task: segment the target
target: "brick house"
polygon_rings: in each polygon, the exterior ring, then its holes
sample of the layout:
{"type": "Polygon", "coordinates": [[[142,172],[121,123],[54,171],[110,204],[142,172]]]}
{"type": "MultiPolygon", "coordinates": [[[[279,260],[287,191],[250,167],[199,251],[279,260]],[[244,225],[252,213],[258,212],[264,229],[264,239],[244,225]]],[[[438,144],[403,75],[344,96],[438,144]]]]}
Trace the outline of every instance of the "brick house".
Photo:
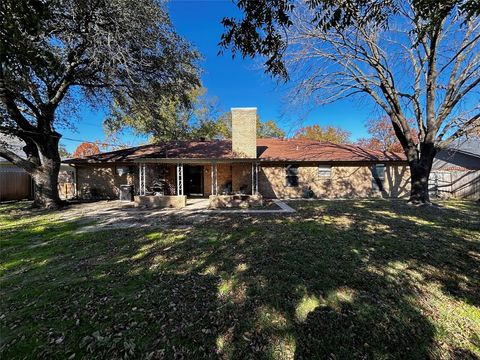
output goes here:
{"type": "Polygon", "coordinates": [[[136,147],[64,161],[75,168],[76,193],[79,198],[119,198],[121,185],[128,184],[132,186],[137,200],[149,197],[166,205],[181,206],[187,196],[216,197],[240,194],[257,197],[276,198],[299,198],[303,197],[336,198],[381,196],[386,197],[401,197],[409,194],[409,171],[404,155],[369,150],[355,146],[296,139],[256,139],[256,108],[232,108],[232,139],[207,141],[173,141],[136,147]]]}

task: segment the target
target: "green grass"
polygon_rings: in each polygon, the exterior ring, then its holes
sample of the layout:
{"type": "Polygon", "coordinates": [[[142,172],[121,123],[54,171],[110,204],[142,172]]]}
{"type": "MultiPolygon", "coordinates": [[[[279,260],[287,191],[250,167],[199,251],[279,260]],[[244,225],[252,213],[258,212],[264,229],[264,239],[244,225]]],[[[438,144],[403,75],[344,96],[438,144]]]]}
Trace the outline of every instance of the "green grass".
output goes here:
{"type": "Polygon", "coordinates": [[[327,358],[424,359],[479,358],[480,351],[480,206],[472,202],[445,202],[439,207],[413,208],[402,201],[364,201],[292,202],[298,213],[287,216],[252,216],[229,214],[210,217],[205,224],[168,230],[129,229],[84,233],[75,232],[83,223],[59,221],[55,214],[22,210],[23,203],[0,205],[0,287],[0,358],[46,358],[50,359],[141,358],[301,359],[327,358]]]}

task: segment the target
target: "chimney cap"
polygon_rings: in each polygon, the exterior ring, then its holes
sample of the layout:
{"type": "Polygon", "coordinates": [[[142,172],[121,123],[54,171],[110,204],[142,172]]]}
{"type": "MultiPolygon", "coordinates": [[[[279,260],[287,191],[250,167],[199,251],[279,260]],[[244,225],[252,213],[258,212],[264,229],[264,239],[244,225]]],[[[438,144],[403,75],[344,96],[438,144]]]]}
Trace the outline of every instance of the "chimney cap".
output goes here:
{"type": "Polygon", "coordinates": [[[232,107],[231,110],[257,110],[257,107],[232,107]]]}

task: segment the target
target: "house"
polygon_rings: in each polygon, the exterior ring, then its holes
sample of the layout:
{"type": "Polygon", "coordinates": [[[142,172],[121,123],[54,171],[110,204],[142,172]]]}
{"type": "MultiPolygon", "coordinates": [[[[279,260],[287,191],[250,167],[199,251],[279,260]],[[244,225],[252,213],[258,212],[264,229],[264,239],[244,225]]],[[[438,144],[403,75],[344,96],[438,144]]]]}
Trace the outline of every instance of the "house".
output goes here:
{"type": "Polygon", "coordinates": [[[187,197],[211,197],[211,201],[220,198],[228,200],[238,194],[250,199],[263,198],[300,198],[304,197],[335,198],[380,196],[385,197],[398,197],[407,196],[409,192],[409,171],[404,155],[364,149],[356,146],[297,139],[256,139],[256,108],[232,108],[232,140],[184,141],[177,140],[119,150],[65,161],[76,169],[76,192],[79,198],[87,199],[104,198],[119,198],[123,185],[130,185],[124,188],[133,190],[136,202],[164,206],[184,206],[187,197]]]}
{"type": "Polygon", "coordinates": [[[440,197],[448,197],[467,198],[476,200],[480,198],[480,142],[479,138],[462,138],[452,143],[449,147],[438,152],[433,163],[432,170],[430,177],[430,191],[433,196],[440,197]]]}

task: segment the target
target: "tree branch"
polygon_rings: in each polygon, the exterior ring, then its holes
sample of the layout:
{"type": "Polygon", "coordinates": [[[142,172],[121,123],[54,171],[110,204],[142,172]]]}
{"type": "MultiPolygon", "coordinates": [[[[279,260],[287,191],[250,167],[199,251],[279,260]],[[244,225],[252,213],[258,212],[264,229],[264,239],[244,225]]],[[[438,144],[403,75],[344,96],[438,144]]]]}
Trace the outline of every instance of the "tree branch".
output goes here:
{"type": "Polygon", "coordinates": [[[32,172],[38,167],[32,162],[22,158],[4,146],[0,145],[0,155],[12,163],[30,172],[32,172]]]}

